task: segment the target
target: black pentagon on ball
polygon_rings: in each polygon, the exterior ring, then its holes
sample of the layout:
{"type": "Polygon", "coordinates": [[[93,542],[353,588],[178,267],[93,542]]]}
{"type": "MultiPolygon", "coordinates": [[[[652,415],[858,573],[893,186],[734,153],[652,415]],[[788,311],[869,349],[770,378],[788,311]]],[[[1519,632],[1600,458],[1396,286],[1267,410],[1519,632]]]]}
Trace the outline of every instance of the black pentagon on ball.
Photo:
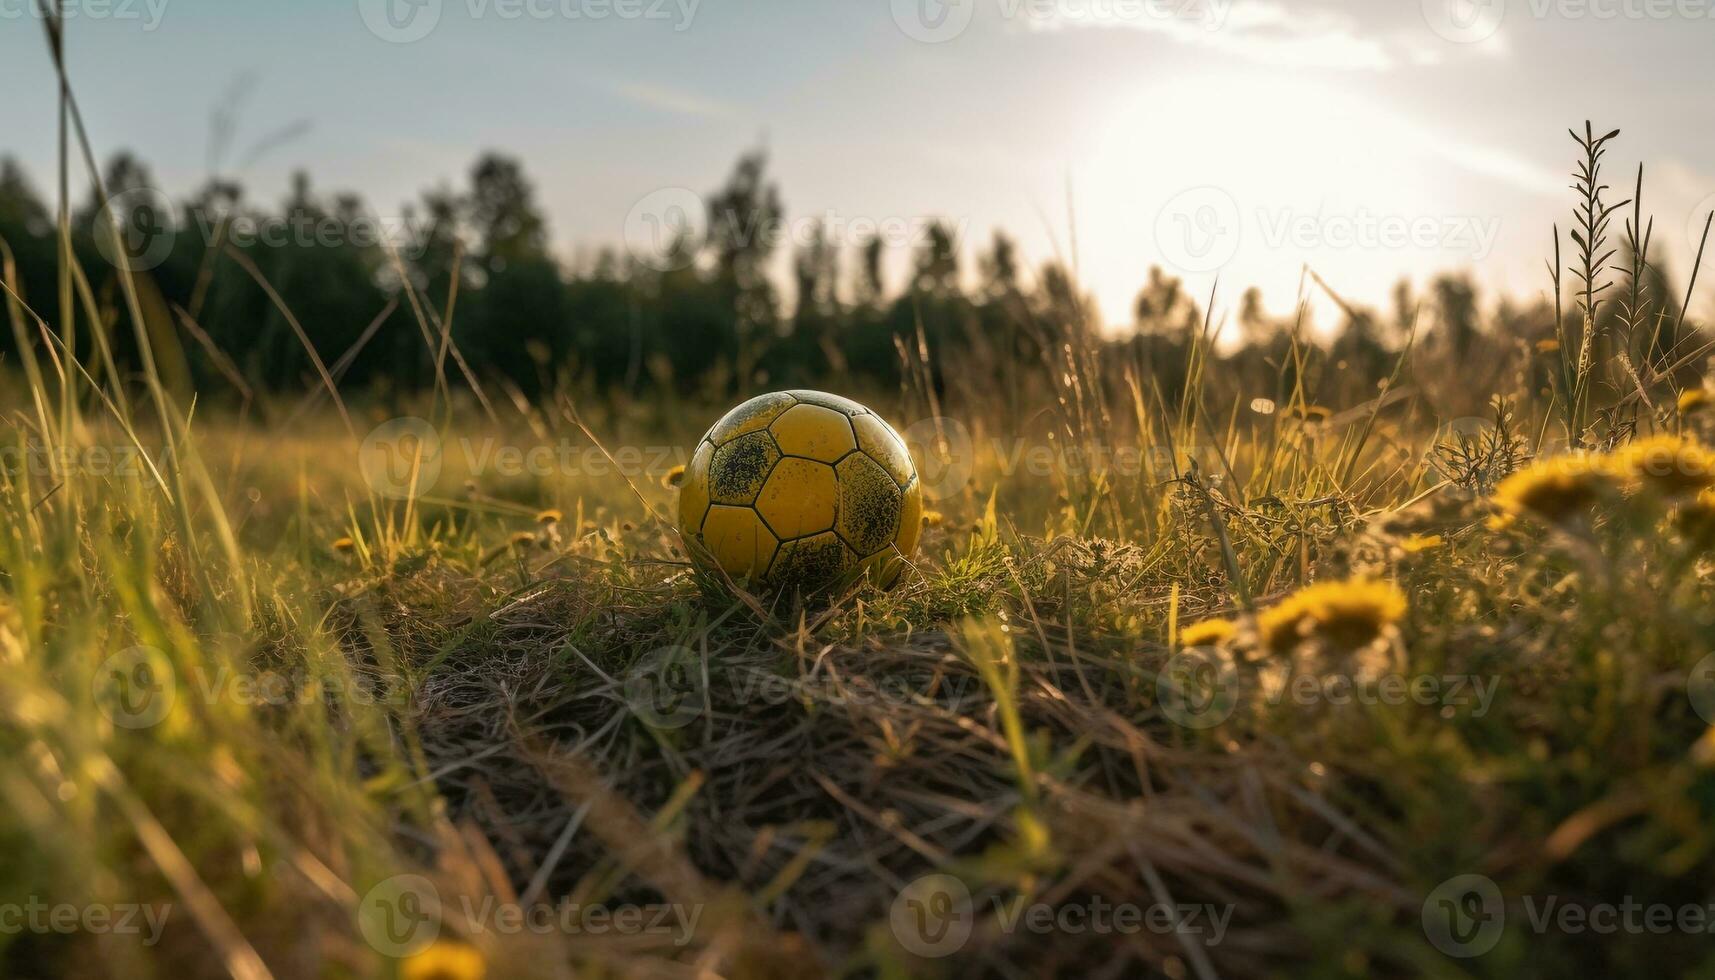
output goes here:
{"type": "Polygon", "coordinates": [[[904,493],[882,465],[859,451],[848,456],[837,465],[839,497],[836,530],[858,555],[867,557],[887,547],[898,532],[904,493]]]}
{"type": "Polygon", "coordinates": [[[769,570],[769,578],[788,585],[805,594],[813,593],[835,583],[856,561],[856,557],[834,532],[830,531],[782,543],[769,570]]]}
{"type": "Polygon", "coordinates": [[[709,466],[709,496],[713,503],[733,505],[748,505],[753,503],[781,455],[771,436],[764,430],[739,436],[716,450],[709,466]]]}

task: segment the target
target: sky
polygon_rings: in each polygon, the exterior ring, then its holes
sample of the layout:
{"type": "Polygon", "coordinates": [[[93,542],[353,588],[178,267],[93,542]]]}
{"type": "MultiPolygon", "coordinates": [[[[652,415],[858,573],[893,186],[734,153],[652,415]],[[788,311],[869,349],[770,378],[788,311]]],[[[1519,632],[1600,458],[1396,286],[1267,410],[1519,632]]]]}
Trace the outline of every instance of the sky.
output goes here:
{"type": "MultiPolygon", "coordinates": [[[[1259,287],[1270,310],[1293,309],[1307,265],[1349,300],[1386,308],[1393,282],[1455,268],[1524,299],[1544,294],[1554,221],[1569,222],[1573,125],[1623,129],[1609,157],[1609,181],[1628,197],[1641,160],[1657,255],[1682,282],[1704,214],[1715,208],[1714,0],[505,0],[69,0],[68,65],[98,156],[126,147],[145,160],[168,195],[183,196],[214,174],[241,179],[251,200],[278,202],[293,170],[308,170],[321,191],[357,191],[386,223],[427,188],[461,184],[478,153],[495,148],[521,157],[536,185],[557,252],[569,259],[606,245],[651,254],[658,234],[719,185],[741,152],[765,146],[795,234],[819,218],[849,247],[882,230],[897,289],[910,249],[933,219],[958,228],[968,256],[1005,228],[1033,264],[1056,258],[1073,265],[1110,326],[1129,322],[1132,298],[1155,264],[1231,311],[1245,286],[1259,287]],[[219,154],[212,123],[220,106],[232,108],[236,134],[219,154]]],[[[46,193],[56,158],[54,78],[32,0],[0,0],[0,151],[18,157],[46,193]]]]}

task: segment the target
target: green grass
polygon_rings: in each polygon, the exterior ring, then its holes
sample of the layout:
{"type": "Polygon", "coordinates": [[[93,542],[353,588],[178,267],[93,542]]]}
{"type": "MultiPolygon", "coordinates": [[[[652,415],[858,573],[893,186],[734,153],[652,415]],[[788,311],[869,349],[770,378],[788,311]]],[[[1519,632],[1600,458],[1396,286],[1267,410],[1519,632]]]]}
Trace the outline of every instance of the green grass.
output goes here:
{"type": "MultiPolygon", "coordinates": [[[[8,465],[0,493],[0,903],[169,910],[157,943],[83,926],[0,931],[0,961],[9,975],[426,976],[388,925],[438,922],[441,955],[467,943],[491,976],[911,974],[1484,975],[1665,972],[1715,976],[1715,947],[1698,931],[1606,933],[1531,920],[1543,904],[1687,907],[1715,903],[1715,696],[1693,670],[1715,647],[1715,567],[1696,503],[1644,485],[1500,522],[1492,496],[1509,474],[1560,447],[1624,448],[1634,430],[1708,435],[1709,416],[1673,407],[1686,364],[1609,365],[1593,308],[1559,368],[1573,401],[1531,387],[1538,356],[1519,343],[1485,435],[1448,437],[1452,399],[1416,371],[1413,349],[1366,396],[1319,408],[1345,379],[1322,350],[1294,335],[1273,393],[1239,391],[1223,376],[1210,325],[1184,342],[1177,387],[1151,365],[1105,363],[1074,300],[1071,309],[1029,312],[1066,361],[1018,368],[1016,389],[984,392],[994,365],[957,365],[938,389],[926,363],[874,405],[899,423],[936,415],[958,420],[970,474],[938,499],[912,574],[892,592],[859,589],[814,601],[734,592],[687,563],[659,472],[495,475],[454,459],[463,438],[527,446],[685,447],[726,405],[675,406],[672,424],[560,396],[488,417],[448,395],[422,406],[451,453],[441,480],[410,501],[381,495],[360,476],[360,440],[385,414],[330,390],[327,410],[264,426],[176,400],[146,363],[134,387],[65,358],[69,346],[19,301],[10,308],[20,350],[5,447],[42,465],[8,465]],[[1484,875],[1505,899],[1506,927],[1482,956],[1454,958],[1424,928],[1448,879],[1484,875]],[[1308,585],[1390,581],[1405,610],[1335,617],[1282,641],[1276,609],[1308,585]],[[492,903],[648,909],[630,926],[506,930],[492,903]],[[945,960],[919,957],[912,923],[941,925],[970,895],[969,938],[945,960]],[[1116,936],[1065,912],[1135,909],[1140,927],[1116,936]],[[1214,617],[1234,621],[1230,638],[1184,651],[1180,631],[1214,617]],[[1293,693],[1305,682],[1358,685],[1376,700],[1293,693]],[[1200,910],[1186,932],[1143,925],[1173,907],[1200,910]],[[95,450],[136,461],[115,474],[95,450]]],[[[61,312],[87,327],[107,319],[69,271],[61,312]]],[[[129,323],[142,322],[130,276],[118,276],[129,323]]],[[[1583,299],[1594,307],[1601,262],[1590,259],[1583,299]]]]}
{"type": "MultiPolygon", "coordinates": [[[[323,439],[268,444],[264,433],[207,432],[206,456],[226,458],[240,435],[265,462],[208,480],[238,489],[231,558],[206,497],[173,506],[150,480],[68,472],[6,483],[3,738],[5,893],[76,903],[172,904],[159,947],[80,934],[4,936],[4,956],[29,972],[62,972],[88,962],[127,976],[263,964],[278,975],[387,975],[393,961],[365,942],[356,907],[374,885],[404,871],[427,875],[443,901],[444,935],[467,935],[499,976],[603,964],[624,971],[658,959],[758,976],[772,970],[1033,972],[1121,962],[1177,973],[1562,973],[1576,968],[1712,970],[1706,935],[1532,934],[1521,901],[1709,903],[1715,777],[1692,748],[1709,727],[1687,696],[1688,673],[1715,638],[1706,540],[1673,530],[1674,503],[1641,493],[1549,527],[1528,518],[1494,531],[1487,502],[1457,485],[1484,479],[1389,424],[1407,405],[1330,429],[1277,417],[1265,439],[1234,438],[1220,454],[1239,480],[1140,473],[1012,475],[979,435],[971,482],[944,500],[907,583],[806,605],[727,595],[687,566],[673,532],[624,489],[550,477],[488,493],[412,507],[367,494],[323,439]],[[1304,583],[1358,577],[1396,581],[1410,610],[1363,652],[1312,641],[1291,652],[1262,650],[1244,610],[1270,607],[1304,583]],[[676,904],[705,910],[685,947],[660,934],[509,936],[472,930],[457,897],[510,899],[676,904]],[[1005,925],[1007,902],[1085,907],[1097,902],[1227,909],[1220,943],[1147,931],[1123,937],[1005,925]],[[1419,918],[1427,896],[1445,878],[1485,874],[1509,897],[1509,930],[1486,956],[1455,961],[1429,945],[1419,918]],[[895,894],[928,872],[955,874],[975,898],[976,931],[956,958],[914,959],[889,924],[895,894]],[[1199,689],[1177,697],[1173,625],[1237,615],[1239,635],[1209,655],[1226,687],[1220,723],[1201,728],[1199,689]],[[115,725],[109,657],[141,644],[170,664],[178,699],[157,725],[115,725]],[[1312,676],[1433,678],[1435,692],[1372,705],[1290,695],[1287,668],[1312,676]],[[551,503],[570,516],[545,530],[532,512],[551,503]],[[665,684],[685,700],[650,700],[642,683],[665,684]]],[[[638,487],[661,514],[667,491],[638,487]]]]}

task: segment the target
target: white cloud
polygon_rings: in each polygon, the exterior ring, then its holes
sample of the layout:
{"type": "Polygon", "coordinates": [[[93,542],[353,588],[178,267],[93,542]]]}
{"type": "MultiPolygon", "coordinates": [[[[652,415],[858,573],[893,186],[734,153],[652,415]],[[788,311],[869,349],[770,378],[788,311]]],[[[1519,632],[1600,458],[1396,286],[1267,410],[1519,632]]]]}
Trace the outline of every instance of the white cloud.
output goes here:
{"type": "MultiPolygon", "coordinates": [[[[1420,17],[1391,25],[1367,25],[1354,13],[1327,5],[1300,5],[1291,10],[1276,0],[999,0],[1003,17],[1038,33],[1080,29],[1130,29],[1164,36],[1179,44],[1203,47],[1258,64],[1290,68],[1319,68],[1353,71],[1387,71],[1402,65],[1425,66],[1440,64],[1451,55],[1502,55],[1507,51],[1503,35],[1497,33],[1482,44],[1453,45],[1436,36],[1420,17]]],[[[1386,4],[1365,4],[1366,12],[1387,11],[1386,4]]],[[[1417,4],[1403,5],[1415,13],[1417,4]]]]}
{"type": "Polygon", "coordinates": [[[1541,195],[1553,195],[1564,189],[1570,178],[1548,168],[1541,166],[1502,148],[1466,142],[1453,135],[1402,121],[1398,130],[1399,139],[1416,143],[1421,150],[1471,174],[1501,181],[1519,190],[1541,195]]]}

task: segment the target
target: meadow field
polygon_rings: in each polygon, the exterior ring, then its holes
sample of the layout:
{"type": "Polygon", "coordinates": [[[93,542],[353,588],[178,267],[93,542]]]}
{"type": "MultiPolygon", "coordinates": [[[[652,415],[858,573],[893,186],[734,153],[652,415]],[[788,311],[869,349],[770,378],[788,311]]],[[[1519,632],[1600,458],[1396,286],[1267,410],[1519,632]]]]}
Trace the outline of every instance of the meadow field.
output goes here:
{"type": "Polygon", "coordinates": [[[1584,125],[1572,132],[1573,189],[1533,302],[1482,309],[1455,279],[1385,315],[1358,308],[1307,269],[1296,319],[1238,313],[1241,293],[1193,297],[1157,273],[1139,303],[1135,335],[1103,334],[1073,273],[1053,266],[1023,286],[994,250],[981,296],[971,297],[938,238],[900,296],[824,305],[773,334],[744,319],[760,285],[729,255],[664,271],[592,272],[572,283],[570,319],[626,308],[652,318],[628,342],[572,337],[555,350],[499,340],[537,258],[514,239],[471,247],[481,276],[462,278],[463,243],[434,237],[423,273],[377,251],[360,286],[274,249],[221,245],[147,266],[124,261],[120,226],[0,210],[9,337],[0,372],[0,974],[7,976],[496,978],[596,976],[1715,976],[1715,399],[1695,268],[1674,285],[1652,262],[1642,177],[1601,175],[1611,139],[1584,125]],[[922,541],[892,589],[859,580],[812,596],[753,587],[695,561],[674,515],[684,467],[702,432],[742,399],[783,387],[828,389],[864,402],[905,435],[925,492],[922,541]],[[386,309],[361,338],[297,311],[336,279],[386,309]],[[1305,322],[1312,295],[1345,311],[1334,331],[1305,322]],[[689,336],[717,305],[738,320],[689,336]]]}

